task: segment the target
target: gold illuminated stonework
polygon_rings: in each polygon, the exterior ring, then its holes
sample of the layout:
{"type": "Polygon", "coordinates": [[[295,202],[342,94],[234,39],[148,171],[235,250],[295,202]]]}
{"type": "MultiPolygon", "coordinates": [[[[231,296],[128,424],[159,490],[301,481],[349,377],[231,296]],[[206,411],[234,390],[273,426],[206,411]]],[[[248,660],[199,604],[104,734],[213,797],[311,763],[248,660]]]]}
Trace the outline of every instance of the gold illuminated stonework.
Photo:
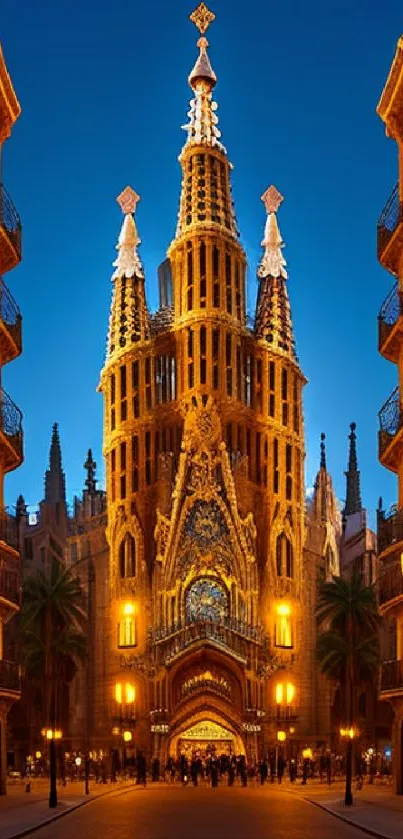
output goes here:
{"type": "MultiPolygon", "coordinates": [[[[277,729],[292,717],[296,740],[319,736],[329,729],[329,697],[324,687],[317,703],[318,679],[313,667],[315,591],[324,524],[313,514],[318,541],[306,557],[307,529],[304,477],[305,450],[302,399],[305,380],[296,357],[281,238],[276,217],[283,196],[272,186],[262,196],[267,212],[256,319],[252,327],[246,316],[246,255],[240,242],[231,193],[231,165],[221,139],[212,92],[216,78],[208,58],[206,39],[200,38],[198,58],[189,78],[192,94],[186,140],[180,156],[182,179],[177,232],[169,247],[159,282],[166,285],[158,312],[148,312],[134,211],[138,197],[128,187],[118,199],[126,216],[118,242],[107,354],[99,385],[104,397],[104,448],[108,504],[109,588],[108,624],[100,642],[106,646],[108,704],[104,706],[105,738],[123,712],[132,720],[136,747],[163,759],[214,737],[221,746],[256,757],[277,745],[277,729]],[[135,700],[124,703],[126,681],[135,688],[135,700]],[[276,675],[281,670],[281,703],[276,703],[276,675]]],[[[190,17],[203,35],[214,16],[202,3],[190,17]]]]}
{"type": "Polygon", "coordinates": [[[209,10],[205,3],[203,1],[189,16],[190,20],[194,23],[199,30],[202,35],[204,35],[208,28],[211,22],[215,20],[215,14],[209,10]]]}

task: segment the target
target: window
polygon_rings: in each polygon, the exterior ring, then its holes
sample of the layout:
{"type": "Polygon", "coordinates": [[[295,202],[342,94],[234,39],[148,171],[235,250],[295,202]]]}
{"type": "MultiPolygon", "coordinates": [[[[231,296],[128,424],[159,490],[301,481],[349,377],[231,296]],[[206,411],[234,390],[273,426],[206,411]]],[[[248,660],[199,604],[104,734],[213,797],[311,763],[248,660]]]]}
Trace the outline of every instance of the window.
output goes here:
{"type": "Polygon", "coordinates": [[[115,374],[112,374],[111,379],[111,404],[112,406],[115,402],[116,398],[116,381],[115,374]]]}
{"type": "Polygon", "coordinates": [[[255,368],[255,381],[254,392],[255,408],[260,414],[262,411],[262,359],[256,359],[255,368]]]}
{"type": "Polygon", "coordinates": [[[219,385],[219,361],[220,339],[220,333],[219,329],[215,328],[212,332],[212,349],[213,371],[213,389],[218,389],[219,385]]]}
{"type": "Polygon", "coordinates": [[[291,708],[293,702],[295,698],[295,685],[290,682],[281,682],[276,684],[274,692],[275,696],[275,700],[277,707],[277,716],[280,717],[282,716],[286,718],[290,716],[291,708]]]}
{"type": "Polygon", "coordinates": [[[188,242],[187,249],[187,308],[189,311],[193,309],[193,261],[192,244],[188,242]]]}
{"type": "Polygon", "coordinates": [[[269,363],[269,416],[274,417],[275,415],[275,364],[272,360],[269,363]]]}
{"type": "Polygon", "coordinates": [[[122,579],[136,576],[136,547],[134,538],[131,534],[127,533],[122,540],[119,547],[119,574],[122,579]]]}
{"type": "Polygon", "coordinates": [[[286,444],[285,456],[286,478],[286,500],[291,500],[292,498],[292,447],[290,444],[286,444]]]}
{"type": "Polygon", "coordinates": [[[188,387],[191,388],[194,386],[194,374],[193,345],[193,330],[189,329],[188,332],[188,387]]]}
{"type": "Polygon", "coordinates": [[[139,361],[134,361],[132,364],[132,383],[133,405],[133,414],[134,418],[139,417],[140,411],[139,385],[139,361]]]}
{"type": "Polygon", "coordinates": [[[120,399],[121,397],[120,409],[121,421],[126,421],[127,417],[127,391],[126,370],[126,366],[124,365],[120,367],[120,399]]]}
{"type": "Polygon", "coordinates": [[[279,463],[279,451],[278,440],[276,437],[273,442],[273,491],[276,495],[279,491],[279,471],[278,467],[279,463]]]}
{"type": "Polygon", "coordinates": [[[200,308],[206,308],[206,293],[207,295],[206,286],[207,281],[206,278],[206,245],[203,241],[200,246],[199,259],[200,283],[200,308]]]}
{"type": "Polygon", "coordinates": [[[227,333],[226,338],[226,388],[228,396],[232,396],[233,379],[232,364],[232,337],[230,333],[227,333]]]}
{"type": "Polygon", "coordinates": [[[152,386],[151,363],[151,357],[147,356],[145,360],[145,396],[146,410],[150,410],[152,406],[152,386]]]}
{"type": "Polygon", "coordinates": [[[226,308],[228,313],[231,314],[232,312],[232,283],[231,262],[231,258],[229,254],[225,254],[225,271],[226,293],[226,308]]]}
{"type": "Polygon", "coordinates": [[[293,549],[290,541],[284,533],[282,533],[277,537],[276,544],[276,567],[278,576],[282,576],[285,570],[287,578],[293,578],[293,549]]]}
{"type": "Polygon", "coordinates": [[[206,384],[207,366],[206,352],[207,346],[207,337],[206,327],[202,326],[200,329],[200,384],[206,384]]]}
{"type": "Polygon", "coordinates": [[[145,472],[146,484],[147,486],[151,485],[152,480],[151,467],[151,432],[147,431],[145,435],[145,472]]]}
{"type": "Polygon", "coordinates": [[[120,447],[121,471],[123,471],[122,472],[126,470],[126,444],[127,443],[123,442],[120,447]]]}
{"type": "Polygon", "coordinates": [[[219,251],[216,245],[214,245],[212,254],[213,266],[213,304],[214,308],[220,308],[220,293],[219,270],[219,251]]]}
{"type": "Polygon", "coordinates": [[[259,483],[261,482],[261,433],[257,431],[255,440],[256,470],[256,482],[259,483]]]}
{"type": "Polygon", "coordinates": [[[293,646],[292,639],[292,633],[291,610],[289,605],[284,603],[279,603],[276,608],[275,631],[275,646],[278,647],[290,648],[293,646]]]}
{"type": "Polygon", "coordinates": [[[118,647],[122,648],[127,647],[135,647],[137,642],[136,635],[136,621],[134,613],[134,605],[129,603],[123,607],[123,614],[118,626],[118,647]]]}
{"type": "Polygon", "coordinates": [[[236,262],[235,267],[235,282],[236,302],[236,306],[237,318],[241,321],[241,268],[239,262],[236,262]]]}
{"type": "Polygon", "coordinates": [[[283,425],[288,425],[288,377],[287,370],[283,369],[282,373],[281,382],[282,408],[282,421],[283,425]]]}
{"type": "Polygon", "coordinates": [[[299,409],[298,386],[298,382],[297,377],[295,375],[293,385],[293,421],[294,431],[299,434],[299,409]]]}
{"type": "Polygon", "coordinates": [[[139,487],[138,472],[139,468],[138,457],[139,451],[138,436],[136,435],[132,437],[132,492],[137,492],[139,487]]]}

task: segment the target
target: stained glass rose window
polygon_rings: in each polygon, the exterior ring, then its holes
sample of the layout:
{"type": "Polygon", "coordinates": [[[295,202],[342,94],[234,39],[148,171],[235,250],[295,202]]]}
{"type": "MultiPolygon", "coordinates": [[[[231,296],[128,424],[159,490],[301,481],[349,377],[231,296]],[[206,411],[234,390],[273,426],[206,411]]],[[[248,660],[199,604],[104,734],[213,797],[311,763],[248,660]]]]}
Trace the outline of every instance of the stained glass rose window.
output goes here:
{"type": "Polygon", "coordinates": [[[228,615],[228,594],[224,585],[219,580],[208,578],[200,578],[193,583],[187,590],[185,600],[186,617],[187,621],[211,621],[220,623],[224,622],[228,615]]]}

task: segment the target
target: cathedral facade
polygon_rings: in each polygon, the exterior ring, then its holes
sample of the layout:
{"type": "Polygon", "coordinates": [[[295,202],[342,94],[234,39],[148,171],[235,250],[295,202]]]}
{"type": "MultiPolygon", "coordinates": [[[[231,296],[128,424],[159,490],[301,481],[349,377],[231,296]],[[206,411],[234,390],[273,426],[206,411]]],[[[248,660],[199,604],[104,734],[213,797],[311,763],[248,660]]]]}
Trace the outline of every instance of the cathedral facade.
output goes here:
{"type": "Polygon", "coordinates": [[[118,198],[124,217],[117,247],[106,359],[98,386],[104,398],[104,455],[106,463],[106,503],[92,511],[90,499],[98,496],[91,472],[85,501],[69,537],[70,556],[88,591],[91,651],[87,672],[79,672],[72,688],[71,744],[81,749],[84,729],[91,749],[127,753],[136,748],[162,759],[196,749],[217,749],[257,757],[279,743],[288,750],[330,743],[332,694],[315,665],[317,578],[339,573],[340,518],[326,466],[324,443],[313,498],[307,511],[304,480],[305,451],[302,395],[306,380],[297,360],[287,287],[288,279],[277,216],[283,197],[273,185],[262,195],[266,216],[258,274],[259,288],[253,325],[246,317],[246,255],[240,242],[231,190],[231,166],[218,126],[217,107],[212,94],[217,81],[209,59],[206,31],[214,16],[202,2],[191,17],[199,30],[198,57],[188,79],[192,92],[185,143],[180,155],[182,178],[177,229],[160,272],[161,307],[153,314],[147,307],[144,270],[138,250],[140,242],[134,215],[139,196],[128,186],[118,198]]]}

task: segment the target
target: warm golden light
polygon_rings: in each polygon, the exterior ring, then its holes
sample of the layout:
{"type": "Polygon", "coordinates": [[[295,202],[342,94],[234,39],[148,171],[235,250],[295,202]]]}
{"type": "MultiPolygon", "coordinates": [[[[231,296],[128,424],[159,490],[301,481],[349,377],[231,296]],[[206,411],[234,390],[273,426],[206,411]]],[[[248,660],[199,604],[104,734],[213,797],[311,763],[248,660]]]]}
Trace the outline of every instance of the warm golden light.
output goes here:
{"type": "Polygon", "coordinates": [[[130,616],[134,614],[135,610],[134,604],[129,602],[124,604],[123,610],[123,614],[126,616],[130,616]]]}
{"type": "Polygon", "coordinates": [[[400,556],[401,568],[402,576],[403,574],[403,551],[400,556]]]}
{"type": "Polygon", "coordinates": [[[291,705],[295,695],[295,688],[293,684],[288,682],[286,686],[286,693],[287,705],[291,705]]]}
{"type": "Polygon", "coordinates": [[[123,734],[123,738],[125,742],[131,742],[132,738],[132,733],[129,731],[124,731],[123,734]]]}
{"type": "Polygon", "coordinates": [[[41,751],[36,751],[35,756],[37,760],[41,759],[42,755],[41,751]]]}
{"type": "Polygon", "coordinates": [[[47,729],[46,732],[46,737],[49,741],[50,740],[53,738],[53,730],[51,729],[47,729]]]}
{"type": "Polygon", "coordinates": [[[115,686],[115,699],[118,704],[122,704],[122,684],[120,683],[116,683],[115,686]]]}
{"type": "Polygon", "coordinates": [[[302,755],[304,759],[312,759],[313,753],[311,748],[309,747],[304,749],[303,748],[302,755]]]}
{"type": "Polygon", "coordinates": [[[290,734],[294,734],[295,733],[295,729],[294,727],[290,727],[289,732],[290,734]]]}
{"type": "Polygon", "coordinates": [[[283,700],[284,691],[283,690],[283,684],[281,683],[277,683],[275,689],[275,694],[276,704],[281,705],[283,700]]]}
{"type": "Polygon", "coordinates": [[[279,603],[277,606],[277,614],[280,616],[289,616],[291,612],[290,606],[287,604],[283,603],[279,603]]]}
{"type": "Polygon", "coordinates": [[[284,742],[286,739],[286,732],[284,731],[278,731],[277,734],[277,740],[280,742],[284,742]]]}
{"type": "Polygon", "coordinates": [[[346,728],[340,728],[340,735],[343,737],[347,738],[352,739],[356,736],[357,732],[353,726],[346,728]]]}
{"type": "Polygon", "coordinates": [[[112,728],[112,734],[115,735],[119,735],[120,733],[120,729],[116,726],[112,728]]]}
{"type": "Polygon", "coordinates": [[[126,683],[125,688],[125,693],[126,703],[133,703],[135,700],[135,688],[132,684],[128,683],[126,683]]]}

